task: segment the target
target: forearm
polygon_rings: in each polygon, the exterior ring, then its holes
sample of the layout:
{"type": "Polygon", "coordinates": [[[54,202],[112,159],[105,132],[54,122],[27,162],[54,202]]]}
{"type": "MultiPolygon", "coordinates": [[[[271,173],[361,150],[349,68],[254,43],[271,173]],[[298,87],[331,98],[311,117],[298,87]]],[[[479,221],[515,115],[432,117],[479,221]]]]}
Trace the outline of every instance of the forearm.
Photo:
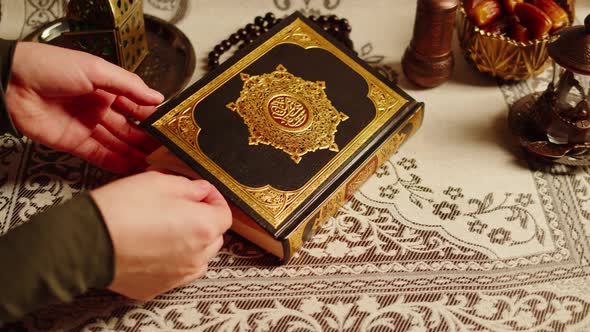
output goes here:
{"type": "Polygon", "coordinates": [[[12,63],[15,47],[16,49],[16,41],[12,41],[0,39],[0,134],[8,133],[18,137],[22,136],[19,131],[15,127],[7,109],[4,97],[10,77],[12,63]]]}
{"type": "MultiPolygon", "coordinates": [[[[0,237],[0,326],[4,323],[18,318],[48,303],[67,301],[91,288],[101,288],[107,286],[113,279],[113,251],[109,235],[103,222],[101,214],[89,194],[83,194],[62,205],[54,207],[41,214],[32,217],[30,221],[0,237]]],[[[0,134],[9,133],[20,137],[19,132],[15,129],[7,109],[4,97],[8,85],[16,41],[0,40],[0,134]]]]}
{"type": "Polygon", "coordinates": [[[62,205],[51,208],[45,212],[35,216],[27,223],[10,231],[0,238],[0,325],[19,318],[34,310],[51,303],[69,301],[74,297],[83,293],[90,288],[104,288],[112,281],[114,268],[113,251],[109,235],[98,209],[89,194],[85,193],[78,196],[62,205]]]}

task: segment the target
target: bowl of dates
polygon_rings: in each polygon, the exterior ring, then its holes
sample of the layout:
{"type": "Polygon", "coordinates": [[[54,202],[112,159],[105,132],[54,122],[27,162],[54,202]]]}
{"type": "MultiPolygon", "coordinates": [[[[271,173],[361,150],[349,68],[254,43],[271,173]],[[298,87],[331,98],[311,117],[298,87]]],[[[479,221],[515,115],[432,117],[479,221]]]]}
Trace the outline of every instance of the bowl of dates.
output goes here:
{"type": "Polygon", "coordinates": [[[543,71],[548,58],[547,45],[557,38],[556,33],[560,30],[571,25],[574,17],[574,0],[464,0],[461,4],[458,15],[458,33],[462,49],[466,59],[474,65],[481,72],[506,80],[525,80],[543,71]]]}

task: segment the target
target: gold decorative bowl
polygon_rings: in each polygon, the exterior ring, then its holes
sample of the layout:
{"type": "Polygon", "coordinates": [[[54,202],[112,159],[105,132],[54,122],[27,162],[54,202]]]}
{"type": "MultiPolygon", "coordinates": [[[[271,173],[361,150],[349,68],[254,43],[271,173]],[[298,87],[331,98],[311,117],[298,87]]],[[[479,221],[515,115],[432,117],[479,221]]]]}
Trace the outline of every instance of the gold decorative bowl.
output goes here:
{"type": "MultiPolygon", "coordinates": [[[[468,62],[472,62],[479,71],[507,80],[525,80],[544,71],[548,56],[547,45],[555,40],[556,36],[547,36],[541,39],[530,41],[526,43],[518,42],[506,36],[484,31],[478,27],[468,18],[462,1],[458,15],[457,29],[461,47],[468,62]]],[[[575,16],[574,4],[576,0],[556,0],[568,13],[571,25],[575,16]]]]}

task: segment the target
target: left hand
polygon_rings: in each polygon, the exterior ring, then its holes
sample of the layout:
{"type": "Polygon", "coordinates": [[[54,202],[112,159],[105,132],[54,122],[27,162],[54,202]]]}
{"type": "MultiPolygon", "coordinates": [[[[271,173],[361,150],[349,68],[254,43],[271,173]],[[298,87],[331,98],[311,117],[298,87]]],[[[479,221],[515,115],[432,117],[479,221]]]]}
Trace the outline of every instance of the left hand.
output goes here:
{"type": "Polygon", "coordinates": [[[232,221],[231,211],[226,201],[216,188],[204,180],[190,180],[186,178],[152,171],[120,179],[92,191],[92,196],[101,212],[112,241],[115,263],[114,278],[108,288],[113,291],[134,299],[149,300],[160,294],[201,277],[205,274],[209,262],[219,251],[223,243],[223,234],[231,227],[232,221]]]}
{"type": "Polygon", "coordinates": [[[146,155],[154,150],[158,145],[129,119],[143,120],[155,110],[155,106],[162,102],[164,98],[160,93],[149,88],[140,77],[100,58],[86,53],[38,43],[19,42],[16,47],[12,69],[12,75],[5,94],[5,99],[8,109],[17,129],[33,140],[57,150],[67,152],[82,158],[100,167],[116,173],[126,173],[144,168],[146,155]]]}

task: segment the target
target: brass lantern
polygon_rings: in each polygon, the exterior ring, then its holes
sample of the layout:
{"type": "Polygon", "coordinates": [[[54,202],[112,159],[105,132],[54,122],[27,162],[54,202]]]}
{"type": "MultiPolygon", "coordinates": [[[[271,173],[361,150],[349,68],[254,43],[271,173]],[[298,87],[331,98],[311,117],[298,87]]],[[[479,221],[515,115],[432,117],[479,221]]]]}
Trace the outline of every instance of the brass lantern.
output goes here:
{"type": "Polygon", "coordinates": [[[67,9],[67,17],[70,31],[63,34],[67,42],[67,47],[91,53],[133,72],[148,54],[148,48],[143,11],[143,4],[141,0],[70,0],[67,9]]]}
{"type": "Polygon", "coordinates": [[[559,34],[559,38],[548,46],[548,52],[553,61],[553,77],[546,90],[540,94],[535,94],[524,97],[512,107],[509,119],[512,129],[516,132],[525,148],[532,154],[558,162],[571,165],[590,165],[590,106],[589,102],[590,86],[590,14],[585,18],[585,24],[563,29],[559,34]]]}
{"type": "Polygon", "coordinates": [[[582,144],[590,142],[590,110],[588,100],[588,95],[590,87],[590,15],[586,18],[584,26],[577,26],[566,29],[559,34],[559,39],[549,45],[548,52],[553,61],[553,78],[546,90],[537,102],[538,112],[537,123],[539,127],[547,133],[547,137],[550,142],[556,144],[582,144]]]}

